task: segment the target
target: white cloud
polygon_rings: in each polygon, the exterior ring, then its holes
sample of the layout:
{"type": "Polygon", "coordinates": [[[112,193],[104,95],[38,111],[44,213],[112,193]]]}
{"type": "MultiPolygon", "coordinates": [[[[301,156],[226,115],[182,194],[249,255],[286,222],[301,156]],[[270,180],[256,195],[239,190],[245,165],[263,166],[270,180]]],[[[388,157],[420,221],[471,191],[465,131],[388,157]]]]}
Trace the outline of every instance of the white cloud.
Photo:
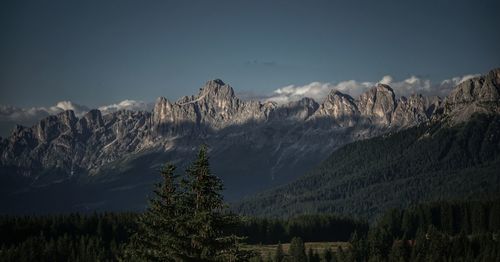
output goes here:
{"type": "Polygon", "coordinates": [[[117,104],[114,104],[102,106],[98,108],[102,113],[102,114],[106,114],[114,112],[121,110],[144,111],[148,111],[152,109],[153,108],[153,104],[151,103],[147,103],[142,101],[130,100],[124,100],[117,104]]]}
{"type": "Polygon", "coordinates": [[[62,112],[66,110],[73,110],[77,116],[81,116],[89,110],[87,107],[73,103],[69,101],[60,101],[56,105],[48,107],[37,107],[23,108],[12,106],[4,105],[0,105],[0,136],[7,136],[13,128],[15,124],[18,124],[26,126],[30,126],[34,124],[43,118],[52,115],[62,112]]]}
{"type": "Polygon", "coordinates": [[[27,122],[36,121],[44,117],[62,112],[66,110],[73,110],[77,116],[81,116],[89,110],[86,106],[79,105],[68,101],[60,101],[56,105],[48,107],[40,107],[22,108],[11,106],[4,105],[0,105],[0,120],[6,121],[7,120],[12,121],[27,122]]]}
{"type": "Polygon", "coordinates": [[[275,90],[271,95],[267,97],[263,100],[276,102],[280,104],[284,104],[292,101],[296,101],[306,97],[312,98],[319,102],[322,102],[331,90],[337,90],[355,97],[366,91],[376,83],[370,82],[360,82],[353,80],[349,80],[336,83],[331,83],[313,82],[309,84],[301,86],[290,85],[275,90]]]}
{"type": "Polygon", "coordinates": [[[423,79],[416,76],[412,76],[408,78],[401,81],[396,82],[392,81],[386,84],[392,87],[394,91],[397,96],[408,96],[412,94],[419,94],[428,95],[432,89],[432,85],[430,79],[423,79]]]}
{"type": "Polygon", "coordinates": [[[379,82],[379,83],[389,85],[393,82],[393,77],[389,75],[387,75],[383,77],[379,82]]]}
{"type": "Polygon", "coordinates": [[[287,103],[287,102],[299,100],[304,97],[308,97],[312,98],[316,100],[320,99],[326,96],[333,87],[334,86],[330,83],[311,82],[310,84],[302,86],[289,85],[275,90],[271,96],[265,100],[270,100],[279,103],[287,103]]]}
{"type": "Polygon", "coordinates": [[[390,75],[383,76],[382,79],[376,82],[360,82],[355,80],[351,80],[334,83],[313,82],[302,86],[290,85],[274,90],[271,95],[263,97],[265,101],[273,101],[282,104],[299,100],[305,97],[309,97],[314,99],[319,102],[322,102],[331,90],[337,90],[343,93],[348,94],[355,98],[365,92],[378,83],[385,84],[392,87],[397,97],[404,96],[408,96],[413,94],[432,95],[445,96],[458,84],[471,78],[478,76],[477,74],[471,74],[444,80],[439,83],[435,84],[429,79],[426,79],[415,76],[411,76],[398,82],[390,75]]]}

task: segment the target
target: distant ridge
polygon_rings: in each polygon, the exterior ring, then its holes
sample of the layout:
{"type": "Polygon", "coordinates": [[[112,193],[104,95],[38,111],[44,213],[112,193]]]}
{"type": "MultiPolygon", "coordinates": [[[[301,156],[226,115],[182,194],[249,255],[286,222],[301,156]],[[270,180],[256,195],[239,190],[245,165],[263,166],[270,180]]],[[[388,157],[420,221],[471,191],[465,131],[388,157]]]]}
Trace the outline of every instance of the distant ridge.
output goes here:
{"type": "Polygon", "coordinates": [[[466,121],[475,113],[498,113],[498,106],[500,69],[495,69],[484,76],[473,78],[462,83],[445,99],[415,95],[397,98],[390,86],[378,84],[356,99],[334,90],[320,103],[308,98],[282,105],[270,102],[244,101],[235,96],[233,88],[219,79],[208,81],[200,90],[199,95],[185,96],[174,103],[163,97],[158,98],[152,112],[120,111],[104,115],[98,110],[92,110],[79,119],[71,110],[47,117],[31,127],[17,127],[9,137],[0,141],[0,182],[5,181],[0,189],[6,199],[19,192],[29,192],[69,181],[79,188],[97,187],[102,198],[79,203],[77,199],[69,204],[73,208],[90,208],[99,202],[99,208],[117,207],[113,196],[117,198],[117,192],[126,191],[125,198],[131,198],[130,202],[120,203],[120,208],[138,209],[143,203],[150,186],[156,179],[155,173],[162,162],[171,161],[182,164],[190,157],[198,145],[204,143],[209,145],[215,173],[225,180],[226,196],[233,199],[276,185],[291,181],[322,161],[329,154],[341,146],[356,140],[368,138],[434,121],[445,121],[451,125],[466,121]]]}

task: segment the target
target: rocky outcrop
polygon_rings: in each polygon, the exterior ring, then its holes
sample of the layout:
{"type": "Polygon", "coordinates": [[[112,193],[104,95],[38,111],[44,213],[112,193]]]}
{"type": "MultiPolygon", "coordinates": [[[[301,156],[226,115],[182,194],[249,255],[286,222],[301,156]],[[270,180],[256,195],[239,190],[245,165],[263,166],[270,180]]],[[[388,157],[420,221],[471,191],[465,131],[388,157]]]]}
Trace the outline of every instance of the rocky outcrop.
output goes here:
{"type": "Polygon", "coordinates": [[[330,119],[334,122],[341,126],[352,126],[356,123],[358,118],[360,115],[356,101],[350,96],[342,93],[336,90],[332,90],[316,112],[315,111],[314,117],[317,119],[330,119]]]}
{"type": "Polygon", "coordinates": [[[389,125],[391,122],[392,115],[397,105],[394,92],[388,85],[378,84],[376,87],[371,89],[360,96],[358,102],[358,107],[361,114],[362,115],[372,120],[372,123],[378,125],[389,125]]]}
{"type": "Polygon", "coordinates": [[[422,123],[430,120],[433,111],[430,107],[432,105],[427,98],[420,95],[414,94],[407,98],[405,97],[401,97],[398,102],[396,108],[391,117],[391,123],[393,126],[406,127],[422,123]]]}
{"type": "Polygon", "coordinates": [[[474,113],[485,113],[492,112],[499,113],[500,87],[500,69],[494,69],[484,76],[476,77],[465,81],[459,84],[446,98],[444,102],[444,114],[448,116],[454,124],[465,121],[471,117],[474,113]]]}

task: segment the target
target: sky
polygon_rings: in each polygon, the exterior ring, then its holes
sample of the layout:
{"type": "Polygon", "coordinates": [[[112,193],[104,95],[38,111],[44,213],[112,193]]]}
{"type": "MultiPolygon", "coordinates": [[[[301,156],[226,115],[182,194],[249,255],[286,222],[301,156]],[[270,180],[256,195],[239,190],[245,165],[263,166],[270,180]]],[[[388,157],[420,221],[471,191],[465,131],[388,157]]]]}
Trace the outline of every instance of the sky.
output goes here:
{"type": "Polygon", "coordinates": [[[329,89],[338,88],[348,93],[355,94],[373,83],[386,82],[410,90],[412,84],[418,83],[417,91],[441,87],[500,66],[499,1],[449,1],[439,0],[425,1],[387,0],[375,1],[296,1],[292,0],[284,1],[210,1],[206,0],[152,1],[147,0],[85,1],[5,0],[0,4],[0,115],[13,114],[19,110],[43,109],[49,112],[81,105],[83,109],[100,107],[106,109],[121,108],[120,104],[148,107],[160,95],[174,101],[184,95],[198,94],[198,90],[207,80],[219,78],[234,87],[235,91],[243,96],[282,99],[282,94],[295,95],[297,90],[314,90],[310,94],[321,96],[329,89]]]}

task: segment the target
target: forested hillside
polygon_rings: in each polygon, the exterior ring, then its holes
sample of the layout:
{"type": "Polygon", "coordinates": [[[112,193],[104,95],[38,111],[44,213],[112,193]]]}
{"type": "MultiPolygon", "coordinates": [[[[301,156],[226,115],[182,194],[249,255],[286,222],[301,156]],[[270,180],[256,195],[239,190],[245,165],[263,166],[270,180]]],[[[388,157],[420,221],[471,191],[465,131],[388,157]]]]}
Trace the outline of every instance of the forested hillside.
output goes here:
{"type": "Polygon", "coordinates": [[[392,210],[385,213],[379,223],[371,227],[367,235],[358,234],[351,239],[351,247],[347,261],[498,261],[500,254],[500,243],[498,239],[498,233],[500,229],[500,200],[491,201],[440,202],[418,205],[405,210],[392,210]]]}
{"type": "Polygon", "coordinates": [[[498,173],[500,166],[500,115],[476,115],[467,122],[452,127],[441,121],[431,124],[426,124],[400,132],[349,144],[336,151],[319,166],[303,177],[287,185],[259,194],[254,197],[234,205],[234,209],[243,214],[262,216],[290,216],[306,213],[335,213],[373,220],[385,210],[392,208],[401,208],[424,201],[437,200],[482,198],[497,197],[500,192],[500,177],[498,173]]]}

